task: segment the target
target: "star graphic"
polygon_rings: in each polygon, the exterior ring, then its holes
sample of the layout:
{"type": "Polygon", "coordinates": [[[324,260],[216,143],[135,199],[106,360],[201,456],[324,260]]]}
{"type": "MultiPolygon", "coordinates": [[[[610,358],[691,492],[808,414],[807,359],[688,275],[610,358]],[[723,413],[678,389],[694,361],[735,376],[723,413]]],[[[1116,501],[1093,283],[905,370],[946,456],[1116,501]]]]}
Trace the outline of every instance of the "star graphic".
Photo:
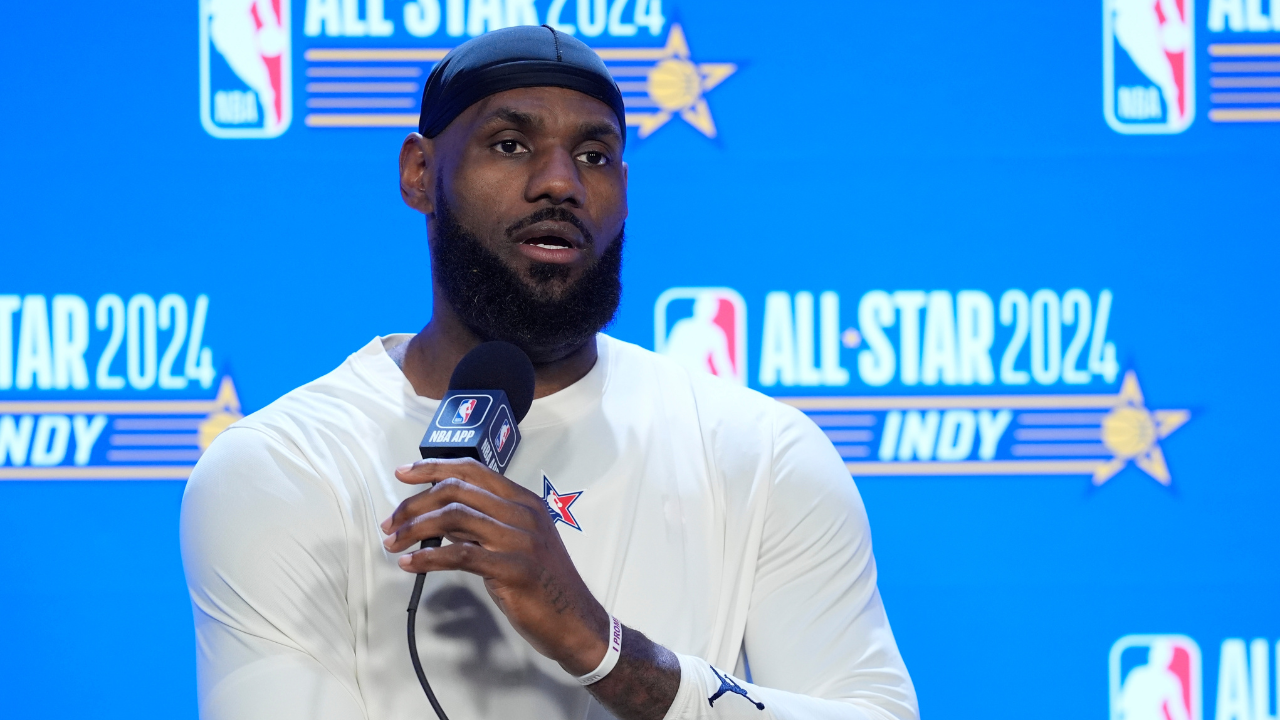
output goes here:
{"type": "Polygon", "coordinates": [[[582,530],[570,510],[570,506],[582,495],[583,491],[562,494],[558,493],[545,473],[543,473],[543,481],[544,485],[543,500],[554,523],[558,522],[563,523],[579,531],[582,530]]]}
{"type": "Polygon", "coordinates": [[[632,48],[598,49],[599,54],[607,61],[653,61],[643,66],[610,64],[609,69],[619,81],[627,107],[626,119],[628,126],[637,126],[640,139],[646,138],[678,115],[686,122],[709,138],[714,138],[717,132],[705,94],[720,84],[738,69],[735,63],[696,63],[692,61],[688,44],[681,24],[671,24],[664,48],[632,48]],[[629,81],[624,78],[642,76],[644,81],[629,81]],[[655,111],[639,110],[656,107],[655,111]]]}
{"type": "Polygon", "coordinates": [[[1189,410],[1147,410],[1135,372],[1129,369],[1125,374],[1115,407],[1103,418],[1101,426],[1103,443],[1115,456],[1094,471],[1093,484],[1101,485],[1116,475],[1131,461],[1155,480],[1166,486],[1171,484],[1171,476],[1159,441],[1167,437],[1191,419],[1189,410]]]}
{"type": "Polygon", "coordinates": [[[219,385],[219,389],[213,404],[215,409],[198,425],[198,443],[202,452],[207,449],[213,440],[224,430],[238,420],[244,417],[234,383],[229,375],[224,375],[219,385]]]}

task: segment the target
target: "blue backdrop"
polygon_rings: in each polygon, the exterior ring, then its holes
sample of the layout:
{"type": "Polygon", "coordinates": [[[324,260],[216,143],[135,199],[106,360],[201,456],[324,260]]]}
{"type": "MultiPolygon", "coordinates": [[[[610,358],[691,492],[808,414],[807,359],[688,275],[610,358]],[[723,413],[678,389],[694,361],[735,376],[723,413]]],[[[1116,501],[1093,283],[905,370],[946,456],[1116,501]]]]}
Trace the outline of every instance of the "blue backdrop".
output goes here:
{"type": "Polygon", "coordinates": [[[825,428],[848,462],[871,514],[884,599],[927,718],[1106,718],[1143,703],[1138,670],[1174,678],[1189,719],[1266,720],[1274,716],[1280,615],[1280,491],[1272,448],[1280,399],[1274,314],[1280,198],[1280,3],[1253,0],[1057,3],[694,2],[687,0],[207,0],[197,3],[8,3],[0,184],[0,647],[0,713],[14,717],[195,717],[194,642],[176,535],[183,480],[209,438],[229,421],[328,371],[376,334],[418,330],[431,314],[424,220],[399,201],[395,160],[431,62],[470,35],[510,23],[559,22],[600,50],[627,94],[631,186],[624,302],[611,334],[682,357],[800,406],[825,428]]]}

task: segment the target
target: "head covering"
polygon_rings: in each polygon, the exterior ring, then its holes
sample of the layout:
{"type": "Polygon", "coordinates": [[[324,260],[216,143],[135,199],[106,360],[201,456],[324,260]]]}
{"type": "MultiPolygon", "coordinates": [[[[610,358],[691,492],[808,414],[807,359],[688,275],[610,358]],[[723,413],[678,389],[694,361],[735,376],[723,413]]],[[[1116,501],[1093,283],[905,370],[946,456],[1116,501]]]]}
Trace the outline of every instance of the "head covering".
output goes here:
{"type": "Polygon", "coordinates": [[[620,90],[598,55],[582,42],[545,26],[519,26],[495,30],[472,39],[452,49],[433,69],[424,88],[418,132],[429,138],[434,138],[468,107],[488,96],[512,89],[531,87],[561,87],[577,91],[599,100],[609,106],[616,115],[625,140],[625,110],[620,90]]]}

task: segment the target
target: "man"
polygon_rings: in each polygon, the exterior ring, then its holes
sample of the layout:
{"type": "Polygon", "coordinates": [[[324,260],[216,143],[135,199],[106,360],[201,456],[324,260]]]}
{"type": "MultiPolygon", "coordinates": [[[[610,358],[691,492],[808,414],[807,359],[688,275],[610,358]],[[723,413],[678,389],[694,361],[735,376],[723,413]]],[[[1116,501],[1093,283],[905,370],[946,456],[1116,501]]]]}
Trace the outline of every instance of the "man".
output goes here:
{"type": "Polygon", "coordinates": [[[196,615],[200,708],[207,720],[429,718],[432,712],[412,672],[404,635],[405,607],[415,573],[427,572],[418,636],[427,676],[453,719],[916,718],[915,695],[878,598],[867,520],[859,496],[836,452],[812,423],[789,407],[599,333],[616,311],[626,203],[625,118],[621,95],[598,57],[578,41],[547,28],[519,27],[483,35],[452,50],[427,80],[420,129],[400,149],[401,191],[406,203],[426,216],[432,260],[433,318],[418,335],[377,338],[334,371],[234,425],[213,443],[191,476],[182,511],[183,556],[196,615]],[[471,461],[412,461],[456,362],[476,343],[504,339],[525,350],[536,366],[535,402],[521,425],[523,439],[505,478],[471,461]],[[442,536],[442,548],[416,550],[421,540],[442,536]]]}

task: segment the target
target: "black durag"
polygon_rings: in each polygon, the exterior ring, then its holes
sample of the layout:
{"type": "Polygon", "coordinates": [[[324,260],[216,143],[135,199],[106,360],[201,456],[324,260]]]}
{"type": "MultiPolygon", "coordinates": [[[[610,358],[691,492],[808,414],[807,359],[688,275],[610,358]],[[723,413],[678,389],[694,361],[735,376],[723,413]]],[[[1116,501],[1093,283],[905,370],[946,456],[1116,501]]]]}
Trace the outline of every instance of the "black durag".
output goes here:
{"type": "Polygon", "coordinates": [[[601,101],[614,111],[625,140],[625,110],[620,90],[599,56],[581,41],[544,25],[511,27],[493,31],[474,38],[454,48],[433,68],[424,87],[418,131],[425,137],[434,138],[467,108],[485,97],[508,90],[530,87],[561,87],[577,91],[601,101]]]}

